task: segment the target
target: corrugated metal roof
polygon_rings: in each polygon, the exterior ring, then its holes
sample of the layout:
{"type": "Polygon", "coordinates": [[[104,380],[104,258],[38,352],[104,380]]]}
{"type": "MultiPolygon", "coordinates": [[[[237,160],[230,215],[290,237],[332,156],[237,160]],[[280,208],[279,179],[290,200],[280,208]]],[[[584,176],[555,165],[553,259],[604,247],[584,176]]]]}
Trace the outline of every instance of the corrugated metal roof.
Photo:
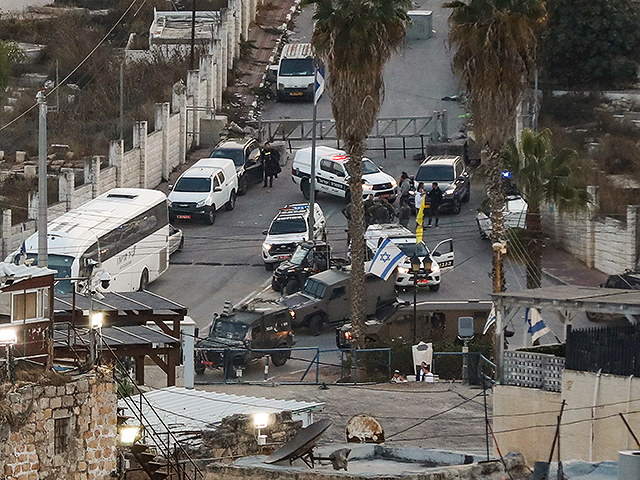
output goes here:
{"type": "MultiPolygon", "coordinates": [[[[146,393],[142,402],[142,409],[146,428],[150,427],[156,432],[166,432],[167,428],[178,438],[207,429],[213,429],[219,425],[223,418],[236,414],[243,414],[248,415],[261,412],[274,413],[285,411],[297,413],[320,411],[325,407],[323,403],[314,403],[291,400],[281,400],[258,397],[241,396],[177,387],[167,387],[146,393]]],[[[130,397],[119,399],[119,406],[124,409],[123,415],[133,417],[128,420],[128,424],[137,424],[136,416],[139,412],[141,402],[139,394],[130,397]]],[[[146,441],[151,442],[152,438],[146,441]]]]}
{"type": "Polygon", "coordinates": [[[57,271],[45,267],[21,265],[17,265],[10,263],[0,262],[0,287],[5,287],[16,284],[24,280],[29,280],[27,279],[50,275],[54,275],[57,271]]]}
{"type": "MultiPolygon", "coordinates": [[[[148,346],[154,344],[173,344],[180,343],[180,340],[162,332],[157,328],[140,325],[141,326],[109,327],[102,328],[102,340],[104,344],[114,348],[122,346],[148,346]]],[[[88,328],[75,328],[75,335],[70,333],[66,330],[54,329],[54,347],[73,347],[77,345],[81,345],[85,346],[90,344],[90,336],[88,328]]]]}
{"type": "Polygon", "coordinates": [[[281,56],[283,58],[306,58],[313,57],[313,51],[311,43],[292,43],[290,44],[286,44],[283,48],[281,56]]]}

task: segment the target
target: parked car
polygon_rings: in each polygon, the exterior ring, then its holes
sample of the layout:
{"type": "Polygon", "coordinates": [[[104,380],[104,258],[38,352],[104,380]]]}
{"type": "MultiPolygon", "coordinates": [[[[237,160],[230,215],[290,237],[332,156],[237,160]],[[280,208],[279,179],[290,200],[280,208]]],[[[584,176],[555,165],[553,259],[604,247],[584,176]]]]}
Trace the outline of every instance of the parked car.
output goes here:
{"type": "Polygon", "coordinates": [[[324,214],[320,206],[315,203],[315,219],[313,236],[309,239],[309,227],[310,217],[308,203],[289,204],[279,209],[268,229],[262,232],[266,237],[262,245],[262,255],[266,271],[271,271],[278,263],[290,259],[299,242],[311,240],[326,240],[326,222],[324,214]]]}
{"type": "Polygon", "coordinates": [[[402,289],[413,287],[414,283],[414,276],[411,270],[411,257],[417,253],[421,265],[416,284],[420,287],[428,286],[431,291],[438,291],[441,283],[441,273],[453,269],[455,257],[452,238],[439,242],[431,251],[424,242],[416,243],[416,234],[398,224],[376,224],[368,227],[365,233],[365,238],[369,261],[373,258],[383,240],[387,238],[406,255],[397,268],[397,274],[395,282],[396,287],[402,289]]]}
{"type": "MultiPolygon", "coordinates": [[[[519,196],[507,196],[503,211],[503,220],[505,229],[514,228],[525,228],[526,222],[527,203],[519,196]]],[[[476,214],[476,219],[481,238],[486,239],[491,236],[492,228],[491,220],[488,212],[481,211],[476,214]]]]}
{"type": "Polygon", "coordinates": [[[169,253],[170,255],[174,253],[183,249],[184,243],[184,236],[182,230],[181,230],[170,224],[169,225],[169,253]]]}
{"type": "MultiPolygon", "coordinates": [[[[331,195],[344,198],[350,203],[351,195],[348,183],[350,174],[348,168],[348,156],[344,151],[324,146],[318,146],[315,153],[316,171],[316,190],[331,195]]],[[[375,198],[388,198],[390,204],[394,202],[398,194],[397,182],[392,176],[385,173],[369,159],[365,157],[362,159],[363,175],[363,196],[373,194],[375,198]]],[[[299,185],[305,198],[309,200],[310,192],[311,164],[311,147],[306,147],[297,151],[292,165],[292,180],[299,185]]]]}
{"type": "MultiPolygon", "coordinates": [[[[601,288],[626,289],[631,290],[640,290],[640,267],[633,271],[628,270],[621,274],[610,275],[604,284],[600,285],[601,288]]],[[[586,315],[589,320],[593,322],[611,322],[622,321],[627,322],[627,317],[623,314],[601,313],[597,312],[587,311],[586,315]]],[[[636,315],[636,322],[640,320],[636,315]]]]}
{"type": "Polygon", "coordinates": [[[437,182],[439,187],[443,193],[443,200],[439,210],[443,211],[448,210],[455,214],[461,213],[461,203],[470,201],[470,180],[468,168],[460,156],[428,156],[419,168],[415,176],[415,180],[416,184],[422,182],[428,192],[431,190],[433,182],[437,182]]]}
{"type": "MultiPolygon", "coordinates": [[[[314,335],[321,333],[325,325],[345,322],[349,317],[349,269],[333,269],[319,273],[308,278],[301,292],[281,298],[280,303],[289,309],[292,325],[296,327],[304,326],[309,328],[314,335]]],[[[367,316],[374,316],[380,308],[397,302],[393,277],[387,281],[369,273],[365,278],[366,284],[366,293],[365,312],[367,316]]]]}
{"type": "Polygon", "coordinates": [[[268,349],[282,349],[291,348],[295,344],[290,322],[290,317],[287,309],[279,306],[264,310],[232,309],[215,316],[209,327],[207,337],[196,341],[195,371],[199,374],[205,373],[206,368],[225,368],[227,372],[227,377],[233,377],[236,368],[241,368],[269,354],[273,365],[277,367],[285,364],[290,357],[290,352],[281,350],[269,352],[268,349]]]}
{"type": "MultiPolygon", "coordinates": [[[[261,182],[263,177],[263,168],[260,158],[261,153],[259,144],[257,140],[252,138],[229,139],[221,141],[210,153],[210,158],[224,158],[231,159],[235,166],[238,179],[238,195],[246,195],[249,185],[261,182]]],[[[200,159],[194,166],[201,165],[206,167],[209,163],[209,159],[200,159]]]]}
{"type": "Polygon", "coordinates": [[[189,220],[202,217],[210,226],[214,223],[217,210],[224,207],[228,210],[233,210],[235,206],[236,196],[238,189],[238,179],[233,161],[226,159],[215,159],[216,164],[205,167],[199,166],[193,166],[182,174],[174,186],[170,186],[171,191],[168,196],[169,204],[169,215],[172,222],[176,220],[189,220]]]}

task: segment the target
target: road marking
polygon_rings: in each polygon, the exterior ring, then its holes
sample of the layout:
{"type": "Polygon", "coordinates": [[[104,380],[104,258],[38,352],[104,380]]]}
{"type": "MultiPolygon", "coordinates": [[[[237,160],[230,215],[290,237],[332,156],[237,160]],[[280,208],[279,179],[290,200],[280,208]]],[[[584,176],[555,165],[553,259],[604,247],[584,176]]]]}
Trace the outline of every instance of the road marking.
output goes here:
{"type": "Polygon", "coordinates": [[[242,305],[246,303],[247,303],[266,291],[270,287],[271,279],[268,279],[256,290],[251,293],[245,297],[239,302],[236,303],[236,305],[242,305]]]}

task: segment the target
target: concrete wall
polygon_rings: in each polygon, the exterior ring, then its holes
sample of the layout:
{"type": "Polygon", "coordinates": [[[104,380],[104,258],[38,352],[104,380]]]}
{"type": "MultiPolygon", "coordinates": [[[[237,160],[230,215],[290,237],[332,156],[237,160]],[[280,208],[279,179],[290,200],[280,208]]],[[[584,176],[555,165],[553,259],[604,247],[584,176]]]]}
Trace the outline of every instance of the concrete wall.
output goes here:
{"type": "Polygon", "coordinates": [[[60,386],[30,384],[18,388],[0,401],[11,411],[28,415],[22,420],[19,415],[13,416],[13,421],[0,423],[0,476],[9,480],[37,480],[46,478],[88,480],[107,480],[116,467],[117,417],[116,411],[117,403],[116,387],[110,376],[99,373],[90,374],[60,386]],[[56,418],[69,418],[69,427],[66,452],[56,454],[54,446],[54,426],[56,418]]]}
{"type": "Polygon", "coordinates": [[[592,372],[581,372],[564,370],[562,393],[553,393],[529,388],[506,386],[497,386],[494,391],[494,413],[493,426],[501,451],[520,451],[530,466],[536,461],[547,461],[562,400],[567,400],[560,430],[561,460],[575,459],[594,462],[618,459],[618,451],[636,447],[634,442],[618,414],[623,413],[634,431],[640,432],[640,379],[603,374],[598,381],[598,375],[592,372]]]}
{"type": "Polygon", "coordinates": [[[595,187],[588,187],[593,202],[586,211],[571,214],[561,213],[552,205],[543,206],[541,210],[544,231],[560,246],[577,257],[588,266],[609,274],[621,273],[628,269],[633,269],[640,259],[640,205],[628,205],[625,217],[616,219],[609,217],[599,218],[596,214],[598,207],[598,195],[595,187]]]}

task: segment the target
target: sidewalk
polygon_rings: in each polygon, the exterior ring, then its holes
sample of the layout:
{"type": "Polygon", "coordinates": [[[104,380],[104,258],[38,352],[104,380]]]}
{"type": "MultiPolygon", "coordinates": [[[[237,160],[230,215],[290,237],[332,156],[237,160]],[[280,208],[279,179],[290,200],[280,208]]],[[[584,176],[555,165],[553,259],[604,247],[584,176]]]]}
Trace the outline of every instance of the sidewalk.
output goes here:
{"type": "Polygon", "coordinates": [[[542,267],[543,273],[551,279],[554,283],[561,284],[596,287],[605,282],[608,275],[595,269],[589,268],[579,260],[571,254],[552,245],[545,245],[543,249],[542,260],[542,267]]]}

